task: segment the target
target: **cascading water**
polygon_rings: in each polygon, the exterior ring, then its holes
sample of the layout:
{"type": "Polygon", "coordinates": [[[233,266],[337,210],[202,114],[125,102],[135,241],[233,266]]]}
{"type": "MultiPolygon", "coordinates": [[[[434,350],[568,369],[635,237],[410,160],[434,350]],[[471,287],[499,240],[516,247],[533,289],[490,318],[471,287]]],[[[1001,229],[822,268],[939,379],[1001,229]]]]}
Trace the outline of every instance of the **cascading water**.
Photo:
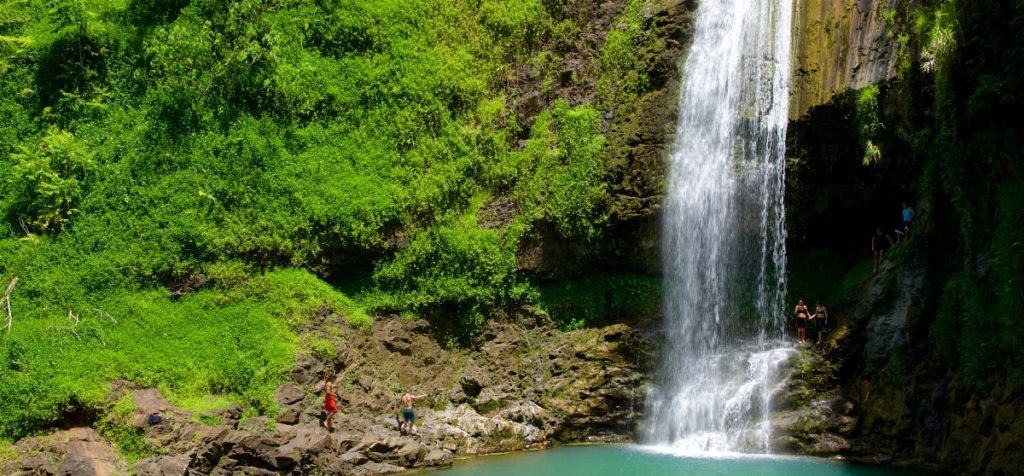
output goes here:
{"type": "Polygon", "coordinates": [[[769,403],[792,349],[782,341],[785,291],[784,164],[785,134],[788,117],[792,0],[702,0],[698,7],[695,39],[684,65],[679,119],[670,161],[668,196],[664,205],[663,254],[665,278],[665,337],[661,367],[648,400],[651,406],[645,438],[648,443],[686,452],[728,451],[770,452],[769,403]]]}

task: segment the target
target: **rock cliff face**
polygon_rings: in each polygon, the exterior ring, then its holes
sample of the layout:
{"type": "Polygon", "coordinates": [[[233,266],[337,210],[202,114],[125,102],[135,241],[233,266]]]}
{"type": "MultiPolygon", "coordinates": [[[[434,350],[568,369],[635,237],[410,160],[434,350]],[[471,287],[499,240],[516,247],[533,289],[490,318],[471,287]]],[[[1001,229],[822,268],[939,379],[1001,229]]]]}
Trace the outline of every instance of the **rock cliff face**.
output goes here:
{"type": "Polygon", "coordinates": [[[837,326],[826,347],[805,350],[796,361],[787,389],[777,402],[778,411],[772,423],[777,431],[777,447],[800,453],[824,456],[840,456],[876,463],[960,474],[1021,474],[1024,470],[1024,452],[1019,443],[1024,437],[1019,421],[1024,417],[1024,395],[1004,378],[983,391],[964,384],[957,371],[937,362],[929,346],[927,333],[939,295],[935,277],[921,256],[926,240],[914,241],[899,260],[887,261],[877,274],[868,279],[847,301],[831,308],[837,326]]]}
{"type": "Polygon", "coordinates": [[[1021,390],[1014,390],[1005,379],[984,390],[973,389],[964,383],[956,371],[937,362],[929,345],[927,333],[939,295],[936,276],[926,265],[921,255],[927,240],[918,240],[898,262],[885,267],[878,277],[868,282],[844,321],[849,330],[848,339],[840,339],[841,392],[857,403],[861,427],[852,440],[851,454],[869,459],[966,474],[1020,474],[1024,469],[1024,453],[1019,444],[1024,434],[1018,422],[1024,417],[1021,390]]]}
{"type": "MultiPolygon", "coordinates": [[[[844,303],[837,299],[829,308],[838,325],[826,348],[803,351],[788,387],[778,401],[778,447],[809,454],[834,455],[958,474],[1024,474],[1024,452],[1021,448],[1022,389],[1011,384],[1010,357],[991,350],[980,366],[993,369],[971,379],[971,366],[979,363],[962,360],[963,347],[943,346],[942,311],[952,312],[963,327],[984,334],[1006,332],[991,313],[978,320],[944,306],[945,287],[958,272],[987,289],[993,249],[991,217],[981,204],[999,187],[999,174],[1013,175],[1013,168],[1000,164],[976,165],[992,142],[1003,148],[1017,140],[1016,130],[990,140],[989,129],[958,117],[938,117],[929,110],[940,96],[957,105],[967,102],[991,109],[1015,102],[1002,95],[977,95],[987,82],[1018,65],[1019,57],[982,58],[984,50],[1006,52],[1015,41],[1002,38],[1002,31],[1016,31],[1004,17],[976,2],[958,5],[957,40],[963,43],[942,72],[919,51],[929,36],[910,32],[910,14],[919,6],[916,29],[928,20],[926,13],[940,2],[914,1],[802,1],[799,7],[792,116],[791,143],[787,204],[797,211],[787,216],[794,247],[854,263],[867,257],[867,236],[876,224],[897,220],[899,201],[912,202],[918,214],[912,240],[889,251],[881,269],[860,283],[844,303]],[[857,91],[835,94],[844,88],[859,88],[879,82],[878,114],[885,130],[870,138],[884,151],[884,159],[864,164],[857,91]],[[979,197],[965,206],[922,176],[941,167],[962,162],[972,164],[965,187],[979,189],[979,197]],[[958,206],[987,226],[974,251],[958,225],[958,206]],[[933,137],[935,127],[957,128],[957,138],[933,137]],[[817,243],[803,236],[825,230],[817,243]],[[941,84],[944,73],[956,78],[956,84],[941,84]],[[975,149],[951,152],[970,143],[975,149]]],[[[994,296],[981,294],[970,306],[979,308],[994,296]]],[[[989,339],[981,347],[998,348],[989,339]]],[[[961,340],[959,346],[979,344],[961,340]]]]}
{"type": "Polygon", "coordinates": [[[604,205],[609,225],[603,239],[595,243],[569,243],[548,226],[539,226],[531,233],[519,252],[519,268],[536,275],[577,274],[596,266],[655,273],[659,272],[656,217],[663,192],[667,149],[672,142],[678,107],[680,64],[692,37],[697,2],[693,0],[649,0],[642,2],[636,19],[622,16],[638,2],[622,1],[580,0],[567,9],[567,16],[580,26],[579,40],[573,50],[561,55],[557,80],[551,88],[543,88],[544,75],[539,67],[524,65],[517,71],[512,100],[519,123],[529,126],[535,116],[558,100],[564,100],[571,105],[590,104],[600,108],[604,118],[605,158],[609,197],[604,205]],[[625,91],[601,92],[601,83],[609,81],[608,62],[612,62],[601,49],[611,34],[634,36],[629,71],[642,79],[625,91]]]}
{"type": "Polygon", "coordinates": [[[789,117],[796,119],[805,115],[810,108],[828,102],[836,93],[848,88],[858,89],[895,76],[900,45],[885,18],[905,1],[899,0],[797,0],[794,27],[793,90],[789,117]]]}

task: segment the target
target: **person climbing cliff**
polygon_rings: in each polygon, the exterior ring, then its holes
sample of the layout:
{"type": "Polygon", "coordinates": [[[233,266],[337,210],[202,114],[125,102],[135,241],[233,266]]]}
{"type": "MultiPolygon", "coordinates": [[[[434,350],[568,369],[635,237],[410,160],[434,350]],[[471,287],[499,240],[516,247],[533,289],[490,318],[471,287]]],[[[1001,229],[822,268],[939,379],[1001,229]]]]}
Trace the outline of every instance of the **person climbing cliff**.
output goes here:
{"type": "Polygon", "coordinates": [[[886,251],[893,246],[893,239],[887,234],[883,233],[881,227],[876,227],[876,231],[871,240],[871,247],[873,254],[873,273],[877,272],[886,251]]]}
{"type": "Polygon", "coordinates": [[[911,223],[916,216],[915,210],[906,202],[902,202],[902,225],[895,230],[896,236],[896,243],[900,243],[904,241],[908,238],[911,223]]]}

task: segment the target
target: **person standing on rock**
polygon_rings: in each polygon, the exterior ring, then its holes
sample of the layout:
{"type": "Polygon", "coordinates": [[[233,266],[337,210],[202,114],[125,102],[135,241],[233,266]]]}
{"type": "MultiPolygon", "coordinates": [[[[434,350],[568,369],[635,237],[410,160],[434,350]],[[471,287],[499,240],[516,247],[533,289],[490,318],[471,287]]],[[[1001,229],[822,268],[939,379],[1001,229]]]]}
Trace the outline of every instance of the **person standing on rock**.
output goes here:
{"type": "Polygon", "coordinates": [[[798,339],[801,344],[806,343],[806,339],[805,336],[808,316],[809,312],[804,300],[800,299],[794,311],[796,316],[795,316],[798,339]]]}
{"type": "Polygon", "coordinates": [[[329,431],[333,431],[333,427],[332,420],[334,415],[338,413],[337,398],[333,388],[334,375],[330,375],[325,382],[325,409],[326,415],[323,424],[329,431]]]}
{"type": "Polygon", "coordinates": [[[817,344],[819,345],[822,343],[823,333],[825,327],[828,321],[827,311],[824,305],[817,301],[816,305],[816,309],[813,320],[814,320],[814,327],[817,333],[817,344]]]}
{"type": "Polygon", "coordinates": [[[413,409],[413,402],[426,397],[426,394],[417,396],[407,392],[403,396],[401,399],[403,417],[404,421],[400,426],[400,432],[404,434],[417,434],[414,422],[415,420],[415,415],[413,409]]]}

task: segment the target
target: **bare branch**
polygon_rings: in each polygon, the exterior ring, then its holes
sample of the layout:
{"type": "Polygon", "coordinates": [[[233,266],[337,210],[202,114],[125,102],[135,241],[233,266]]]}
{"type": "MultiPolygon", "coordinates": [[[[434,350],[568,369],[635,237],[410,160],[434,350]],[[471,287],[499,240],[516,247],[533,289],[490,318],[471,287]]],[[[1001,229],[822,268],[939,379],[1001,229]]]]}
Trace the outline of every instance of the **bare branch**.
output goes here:
{"type": "Polygon", "coordinates": [[[5,301],[8,318],[6,324],[6,332],[9,334],[13,323],[13,319],[10,296],[18,280],[18,276],[14,276],[10,281],[7,286],[2,297],[0,300],[5,301]]]}
{"type": "Polygon", "coordinates": [[[12,293],[15,286],[18,280],[18,276],[14,276],[10,281],[7,286],[4,292],[2,299],[9,299],[11,293],[12,293]]]}
{"type": "Polygon", "coordinates": [[[106,311],[96,308],[89,308],[91,309],[86,309],[86,311],[95,313],[101,317],[105,317],[109,319],[114,325],[118,324],[118,321],[106,311]]]}
{"type": "Polygon", "coordinates": [[[76,328],[79,323],[79,317],[74,314],[72,310],[69,309],[68,318],[74,321],[74,324],[68,329],[73,333],[77,339],[82,340],[76,330],[76,328]]]}

